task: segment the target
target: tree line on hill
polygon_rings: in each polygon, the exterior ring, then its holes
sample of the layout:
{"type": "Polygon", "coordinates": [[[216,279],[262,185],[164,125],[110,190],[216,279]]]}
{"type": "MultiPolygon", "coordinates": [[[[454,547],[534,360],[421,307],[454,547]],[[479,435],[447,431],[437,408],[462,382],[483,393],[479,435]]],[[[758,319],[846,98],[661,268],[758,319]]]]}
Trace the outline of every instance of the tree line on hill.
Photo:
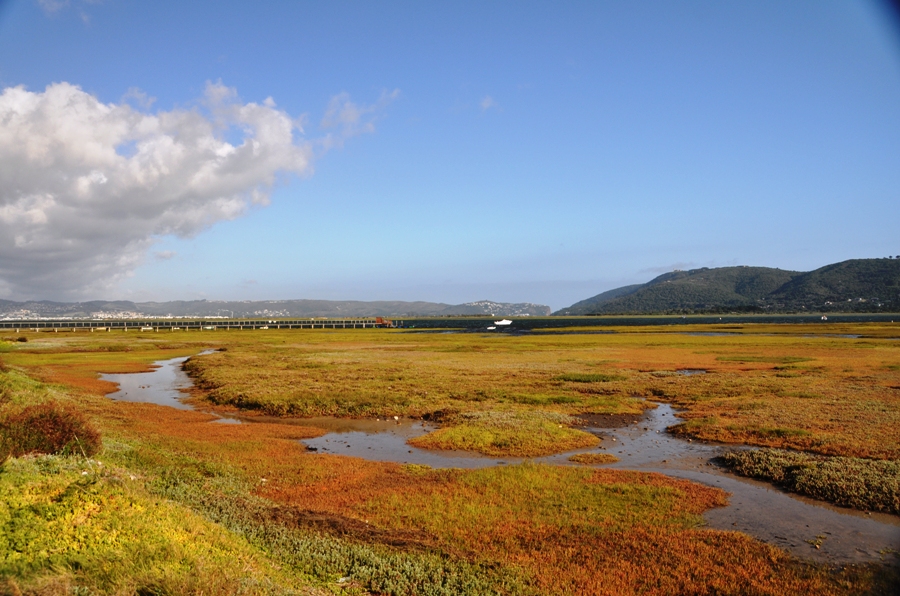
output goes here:
{"type": "Polygon", "coordinates": [[[747,312],[900,312],[900,256],[894,258],[849,260],[823,267],[810,272],[787,271],[775,268],[742,266],[674,271],[661,275],[646,283],[627,286],[607,291],[557,311],[554,315],[646,314],[675,314],[747,312]]]}

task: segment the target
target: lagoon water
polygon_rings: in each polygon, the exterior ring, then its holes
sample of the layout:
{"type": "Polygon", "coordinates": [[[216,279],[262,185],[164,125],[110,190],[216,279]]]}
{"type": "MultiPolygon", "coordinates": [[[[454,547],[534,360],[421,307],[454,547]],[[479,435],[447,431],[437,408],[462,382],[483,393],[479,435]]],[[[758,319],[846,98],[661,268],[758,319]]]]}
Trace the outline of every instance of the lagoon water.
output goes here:
{"type": "MultiPolygon", "coordinates": [[[[540,333],[544,329],[579,328],[596,327],[595,333],[604,332],[602,328],[656,325],[677,326],[705,324],[740,325],[751,323],[762,324],[819,324],[881,322],[893,322],[897,314],[864,313],[854,314],[829,314],[827,321],[821,321],[821,313],[805,315],[773,315],[757,314],[666,316],[604,316],[572,317],[557,316],[549,317],[516,317],[511,325],[488,331],[486,328],[494,324],[485,318],[450,317],[413,319],[401,322],[406,328],[427,330],[450,329],[474,332],[501,333],[516,333],[527,332],[540,333]]],[[[691,334],[705,336],[732,335],[726,331],[719,329],[714,332],[690,332],[691,334]]],[[[552,333],[567,333],[564,331],[548,331],[552,333]]],[[[586,333],[582,330],[573,333],[586,333]]]]}
{"type": "MultiPolygon", "coordinates": [[[[151,371],[139,373],[101,374],[100,379],[118,384],[119,388],[116,392],[111,393],[106,396],[117,400],[150,403],[172,407],[178,409],[193,409],[193,407],[180,401],[187,396],[187,390],[193,386],[193,382],[181,367],[190,357],[180,357],[154,362],[151,371]]],[[[207,350],[197,354],[200,356],[214,352],[214,350],[207,350]]]]}
{"type": "Polygon", "coordinates": [[[192,409],[192,407],[181,402],[181,398],[185,397],[185,391],[192,386],[192,381],[182,369],[182,364],[189,358],[183,357],[154,362],[154,370],[142,373],[101,374],[100,379],[118,384],[119,388],[116,392],[108,394],[110,398],[123,401],[146,402],[182,409],[192,409]]]}
{"type": "MultiPolygon", "coordinates": [[[[710,460],[720,454],[725,447],[680,439],[668,434],[666,428],[678,422],[677,413],[667,404],[658,404],[634,424],[617,428],[586,427],[601,438],[601,448],[584,449],[530,460],[553,465],[573,465],[567,458],[574,453],[602,451],[616,455],[620,460],[608,467],[666,474],[720,488],[731,493],[728,506],[708,511],[703,517],[710,528],[741,531],[803,557],[830,563],[898,562],[896,554],[900,549],[900,516],[863,513],[788,494],[768,484],[735,476],[717,467],[710,460]]],[[[388,420],[320,418],[291,419],[232,415],[222,417],[215,422],[238,423],[265,422],[319,427],[328,432],[324,436],[303,441],[312,451],[380,461],[427,465],[438,468],[475,468],[522,463],[525,458],[495,458],[464,452],[423,450],[406,444],[407,439],[424,434],[437,427],[420,421],[407,419],[388,420]]],[[[154,403],[182,409],[191,409],[181,400],[192,381],[180,368],[187,357],[156,362],[157,369],[146,373],[102,375],[103,379],[119,383],[119,391],[109,394],[110,398],[154,403]]],[[[681,374],[701,374],[705,371],[686,371],[681,374]]]]}

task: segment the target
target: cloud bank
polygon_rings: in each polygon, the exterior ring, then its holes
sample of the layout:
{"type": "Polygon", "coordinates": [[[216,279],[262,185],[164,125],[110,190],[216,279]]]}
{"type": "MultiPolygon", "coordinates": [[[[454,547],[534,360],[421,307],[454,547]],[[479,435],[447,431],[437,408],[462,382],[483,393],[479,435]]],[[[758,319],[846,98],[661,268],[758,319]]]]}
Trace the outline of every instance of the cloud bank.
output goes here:
{"type": "MultiPolygon", "coordinates": [[[[20,87],[6,88],[0,96],[0,295],[18,298],[77,298],[108,289],[118,278],[131,272],[158,238],[169,235],[187,238],[220,221],[238,218],[253,204],[267,204],[270,190],[280,174],[310,174],[313,156],[331,144],[302,138],[301,122],[276,107],[271,98],[260,104],[239,102],[234,89],[209,82],[198,108],[143,113],[149,102],[106,104],[72,84],[58,82],[37,93],[20,87]]],[[[372,109],[355,106],[345,95],[338,96],[346,117],[340,122],[344,137],[372,129],[362,119],[372,109]]]]}

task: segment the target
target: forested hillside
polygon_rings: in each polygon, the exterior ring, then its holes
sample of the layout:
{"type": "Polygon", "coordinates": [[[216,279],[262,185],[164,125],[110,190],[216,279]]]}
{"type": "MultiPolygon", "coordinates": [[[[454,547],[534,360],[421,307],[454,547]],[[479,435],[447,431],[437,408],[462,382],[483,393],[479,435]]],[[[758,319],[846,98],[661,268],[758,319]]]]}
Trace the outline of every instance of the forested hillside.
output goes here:
{"type": "Polygon", "coordinates": [[[900,258],[849,260],[804,273],[764,267],[740,267],[706,268],[666,273],[642,285],[633,285],[611,290],[579,302],[553,314],[562,315],[652,313],[741,312],[766,312],[818,311],[887,312],[900,309],[900,258]]]}

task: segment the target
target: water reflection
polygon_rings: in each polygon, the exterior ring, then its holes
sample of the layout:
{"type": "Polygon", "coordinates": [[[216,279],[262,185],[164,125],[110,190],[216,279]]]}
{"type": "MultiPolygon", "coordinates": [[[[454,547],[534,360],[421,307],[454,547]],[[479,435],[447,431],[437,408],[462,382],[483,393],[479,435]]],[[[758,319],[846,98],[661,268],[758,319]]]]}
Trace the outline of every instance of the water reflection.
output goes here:
{"type": "Polygon", "coordinates": [[[100,379],[118,384],[119,388],[116,392],[111,393],[106,396],[120,401],[144,402],[173,407],[179,409],[193,409],[190,405],[184,403],[180,400],[186,396],[186,392],[192,385],[192,381],[182,369],[182,365],[189,357],[184,357],[154,362],[153,366],[157,367],[153,371],[141,373],[105,374],[100,375],[100,379]]]}

